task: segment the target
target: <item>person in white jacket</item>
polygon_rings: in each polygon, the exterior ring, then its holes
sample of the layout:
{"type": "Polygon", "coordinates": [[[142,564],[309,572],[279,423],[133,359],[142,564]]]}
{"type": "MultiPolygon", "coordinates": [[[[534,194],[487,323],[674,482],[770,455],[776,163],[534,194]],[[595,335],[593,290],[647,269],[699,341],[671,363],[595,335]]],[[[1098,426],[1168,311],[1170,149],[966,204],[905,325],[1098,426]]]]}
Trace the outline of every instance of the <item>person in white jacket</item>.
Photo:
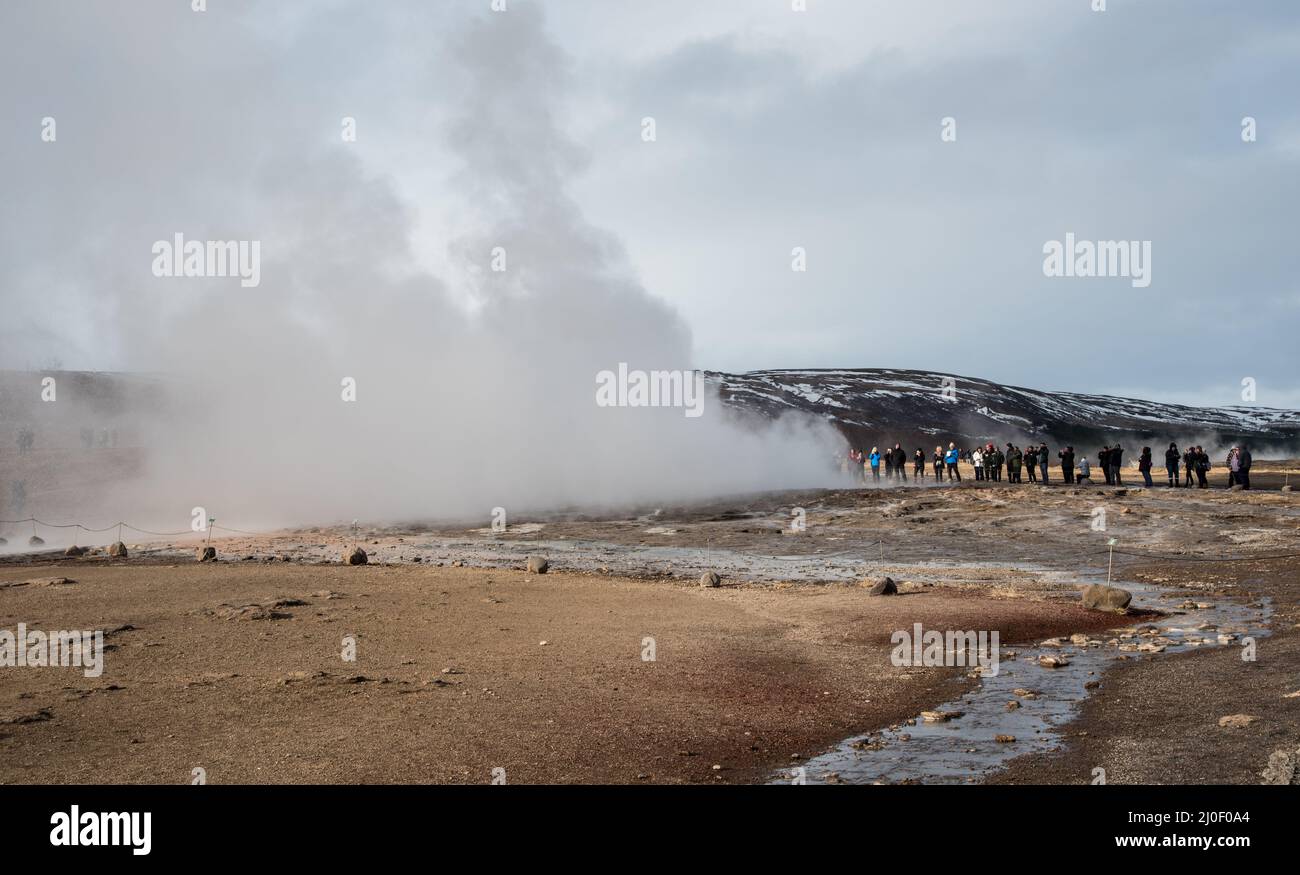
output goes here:
{"type": "Polygon", "coordinates": [[[975,479],[979,481],[983,480],[983,452],[978,446],[971,452],[971,458],[975,471],[975,479]]]}

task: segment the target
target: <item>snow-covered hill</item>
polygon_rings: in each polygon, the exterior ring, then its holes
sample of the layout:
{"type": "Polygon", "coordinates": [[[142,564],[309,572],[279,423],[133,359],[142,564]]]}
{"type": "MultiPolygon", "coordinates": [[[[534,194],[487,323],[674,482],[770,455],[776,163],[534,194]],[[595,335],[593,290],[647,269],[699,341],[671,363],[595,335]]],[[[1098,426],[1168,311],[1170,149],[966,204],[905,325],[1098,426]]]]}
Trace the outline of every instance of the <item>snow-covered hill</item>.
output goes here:
{"type": "Polygon", "coordinates": [[[770,418],[795,410],[832,420],[856,445],[884,445],[899,441],[910,447],[954,440],[964,446],[991,440],[1026,442],[1035,438],[1084,446],[1109,440],[1153,444],[1172,441],[1216,446],[1242,440],[1261,450],[1285,451],[1300,448],[1300,411],[1244,406],[1204,408],[1115,397],[1044,391],[994,383],[986,380],[924,371],[884,369],[777,370],[732,374],[709,372],[706,378],[718,388],[723,401],[737,410],[770,418]]]}

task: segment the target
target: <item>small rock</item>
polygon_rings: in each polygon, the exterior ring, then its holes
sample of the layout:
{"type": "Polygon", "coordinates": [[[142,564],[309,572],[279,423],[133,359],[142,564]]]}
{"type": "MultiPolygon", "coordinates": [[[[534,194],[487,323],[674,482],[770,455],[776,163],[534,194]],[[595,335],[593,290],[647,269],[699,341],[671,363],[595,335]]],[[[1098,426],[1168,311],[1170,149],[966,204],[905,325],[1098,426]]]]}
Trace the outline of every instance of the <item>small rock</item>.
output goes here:
{"type": "Polygon", "coordinates": [[[1294,751],[1280,749],[1270,755],[1265,771],[1261,775],[1263,785],[1291,785],[1300,784],[1300,750],[1294,751]]]}
{"type": "Polygon", "coordinates": [[[1218,724],[1221,728],[1237,729],[1243,728],[1256,721],[1258,717],[1246,714],[1237,714],[1220,717],[1218,724]]]}
{"type": "Polygon", "coordinates": [[[61,586],[75,584],[75,580],[64,577],[50,577],[46,578],[38,578],[27,581],[24,583],[34,586],[40,587],[61,586]]]}
{"type": "Polygon", "coordinates": [[[995,735],[995,741],[999,743],[1015,743],[1017,738],[1013,735],[1003,734],[995,735]]]}
{"type": "Polygon", "coordinates": [[[196,549],[196,558],[201,562],[216,561],[216,551],[214,547],[207,546],[196,549]]]}
{"type": "Polygon", "coordinates": [[[114,543],[109,547],[108,554],[111,558],[128,558],[128,550],[126,546],[123,542],[119,541],[114,543]]]}
{"type": "Polygon", "coordinates": [[[534,574],[546,574],[549,569],[549,563],[547,559],[543,557],[528,557],[526,567],[527,573],[534,574]]]}
{"type": "Polygon", "coordinates": [[[86,548],[73,545],[69,547],[64,551],[64,555],[68,557],[80,557],[84,555],[88,552],[86,548]]]}
{"type": "Polygon", "coordinates": [[[1038,658],[1039,664],[1047,668],[1058,668],[1067,666],[1071,663],[1066,657],[1060,656],[1045,655],[1038,658]]]}
{"type": "Polygon", "coordinates": [[[714,588],[720,586],[721,578],[715,571],[706,571],[701,576],[699,580],[699,586],[704,587],[714,588]]]}
{"type": "Polygon", "coordinates": [[[34,535],[30,537],[28,542],[29,546],[43,546],[46,542],[38,536],[34,535]]]}
{"type": "Polygon", "coordinates": [[[364,565],[368,564],[368,556],[365,550],[359,546],[355,546],[351,551],[345,552],[343,559],[344,565],[355,566],[364,565]]]}
{"type": "Polygon", "coordinates": [[[927,722],[947,722],[950,720],[960,718],[965,713],[961,711],[936,711],[925,711],[921,712],[922,718],[927,722]]]}

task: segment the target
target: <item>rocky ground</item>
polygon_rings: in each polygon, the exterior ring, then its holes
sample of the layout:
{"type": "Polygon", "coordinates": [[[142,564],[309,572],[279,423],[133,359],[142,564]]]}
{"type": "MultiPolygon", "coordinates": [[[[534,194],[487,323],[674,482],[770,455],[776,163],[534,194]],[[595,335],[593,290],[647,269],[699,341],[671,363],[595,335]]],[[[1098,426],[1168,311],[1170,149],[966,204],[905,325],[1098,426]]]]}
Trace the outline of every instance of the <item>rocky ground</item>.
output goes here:
{"type": "Polygon", "coordinates": [[[130,544],[130,558],[17,553],[0,559],[0,629],[108,629],[104,674],[91,679],[74,669],[0,668],[0,782],[185,782],[200,767],[211,782],[487,782],[500,767],[511,782],[757,782],[850,736],[901,723],[982,683],[959,669],[898,667],[889,661],[889,634],[919,621],[928,628],[998,630],[1006,647],[1077,633],[1096,634],[1150,618],[1085,611],[1076,587],[1106,578],[1109,538],[1118,539],[1114,581],[1154,584],[1194,598],[1266,605],[1272,613],[1255,662],[1243,662],[1236,647],[1120,659],[1090,691],[1056,751],[1022,756],[980,780],[1086,783],[1101,766],[1110,782],[1258,782],[1272,754],[1300,748],[1297,645],[1296,559],[1223,563],[1224,557],[1300,553],[1300,501],[1278,488],[1285,466],[1261,467],[1254,492],[1051,486],[854,489],[733,498],[691,508],[650,508],[602,517],[568,515],[512,521],[503,533],[481,520],[458,526],[341,527],[215,539],[218,561],[199,563],[189,542],[130,544]],[[888,575],[900,583],[897,596],[870,597],[867,587],[888,575]],[[546,555],[552,567],[544,576],[524,571],[528,555],[546,555]],[[339,557],[360,545],[368,564],[346,567],[339,557]],[[722,587],[699,587],[699,575],[719,570],[722,587]],[[355,641],[356,661],[342,659],[346,638],[355,641]]]}

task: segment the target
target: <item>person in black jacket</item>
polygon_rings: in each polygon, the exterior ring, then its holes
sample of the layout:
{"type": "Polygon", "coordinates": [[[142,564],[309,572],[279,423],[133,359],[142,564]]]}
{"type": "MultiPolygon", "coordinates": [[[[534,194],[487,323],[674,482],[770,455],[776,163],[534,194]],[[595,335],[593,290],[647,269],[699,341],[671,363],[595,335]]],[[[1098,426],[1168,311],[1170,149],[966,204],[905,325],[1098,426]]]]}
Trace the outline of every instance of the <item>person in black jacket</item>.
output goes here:
{"type": "Polygon", "coordinates": [[[904,482],[907,481],[906,467],[907,461],[907,454],[901,447],[901,443],[896,443],[893,452],[895,463],[895,470],[897,478],[904,482]]]}
{"type": "Polygon", "coordinates": [[[1118,444],[1111,449],[1109,457],[1109,462],[1111,466],[1111,472],[1108,478],[1113,485],[1122,486],[1122,477],[1121,473],[1123,450],[1118,444]]]}
{"type": "Polygon", "coordinates": [[[1098,453],[1098,461],[1107,485],[1112,484],[1110,462],[1110,448],[1108,444],[1098,453]]]}
{"type": "Polygon", "coordinates": [[[1252,456],[1244,442],[1239,448],[1239,460],[1238,481],[1242,486],[1244,490],[1249,490],[1250,486],[1249,473],[1252,462],[1252,456]]]}
{"type": "Polygon", "coordinates": [[[1197,457],[1196,464],[1196,472],[1198,480],[1198,488],[1208,488],[1207,474],[1210,467],[1210,458],[1200,445],[1194,449],[1197,457]]]}
{"type": "Polygon", "coordinates": [[[1067,446],[1064,450],[1058,453],[1064,481],[1067,484],[1072,484],[1074,480],[1075,456],[1073,447],[1067,446]]]}
{"type": "Polygon", "coordinates": [[[920,480],[924,478],[925,474],[925,454],[921,448],[917,448],[914,457],[913,475],[915,480],[920,480]]]}
{"type": "Polygon", "coordinates": [[[1138,467],[1144,479],[1144,486],[1151,487],[1153,483],[1150,473],[1152,466],[1152,452],[1150,446],[1144,446],[1138,461],[1138,467]]]}
{"type": "Polygon", "coordinates": [[[1195,469],[1197,456],[1192,447],[1183,453],[1183,461],[1185,469],[1185,481],[1184,486],[1189,488],[1193,485],[1194,469],[1195,469]]]}
{"type": "Polygon", "coordinates": [[[1180,455],[1176,443],[1171,442],[1168,449],[1165,454],[1166,468],[1168,476],[1168,487],[1178,487],[1178,474],[1180,455]]]}

